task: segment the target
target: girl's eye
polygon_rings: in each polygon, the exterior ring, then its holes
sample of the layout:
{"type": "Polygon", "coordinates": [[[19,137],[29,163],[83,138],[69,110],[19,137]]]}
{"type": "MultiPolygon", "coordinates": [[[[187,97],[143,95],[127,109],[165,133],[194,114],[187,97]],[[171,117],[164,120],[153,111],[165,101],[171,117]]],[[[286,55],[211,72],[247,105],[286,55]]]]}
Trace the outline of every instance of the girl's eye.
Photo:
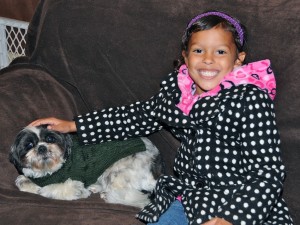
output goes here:
{"type": "Polygon", "coordinates": [[[218,50],[217,53],[218,54],[222,55],[227,53],[225,52],[227,51],[222,50],[218,50]]]}
{"type": "Polygon", "coordinates": [[[196,49],[192,51],[195,53],[199,53],[197,54],[203,53],[203,50],[199,49],[196,49]]]}
{"type": "Polygon", "coordinates": [[[51,136],[47,136],[46,138],[46,142],[49,143],[55,143],[56,140],[55,137],[51,136]]]}

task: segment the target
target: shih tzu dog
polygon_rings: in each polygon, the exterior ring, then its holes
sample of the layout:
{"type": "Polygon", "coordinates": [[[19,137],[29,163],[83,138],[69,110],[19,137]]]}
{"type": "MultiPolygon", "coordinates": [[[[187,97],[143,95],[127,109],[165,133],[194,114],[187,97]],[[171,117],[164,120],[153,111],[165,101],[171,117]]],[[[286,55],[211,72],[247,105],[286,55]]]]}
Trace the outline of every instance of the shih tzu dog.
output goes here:
{"type": "MultiPolygon", "coordinates": [[[[103,169],[103,171],[97,169],[103,155],[97,157],[97,153],[102,152],[94,149],[82,147],[83,151],[73,149],[74,145],[71,135],[61,133],[51,130],[46,129],[44,125],[38,127],[27,127],[20,131],[15,140],[11,148],[9,155],[10,162],[14,164],[20,175],[17,178],[15,183],[19,190],[36,194],[49,198],[65,200],[73,200],[83,198],[87,198],[92,193],[100,193],[100,195],[106,202],[123,204],[138,207],[142,207],[149,203],[151,194],[156,184],[156,179],[162,172],[162,161],[158,150],[148,138],[138,138],[139,144],[134,143],[134,146],[138,146],[142,143],[144,149],[119,158],[103,169]],[[93,170],[93,176],[86,170],[90,169],[93,170]],[[67,178],[62,178],[61,170],[67,178]],[[90,151],[92,156],[87,156],[90,151]],[[38,183],[42,180],[42,184],[38,183]]],[[[123,148],[121,144],[121,149],[116,149],[122,152],[123,148]]]]}

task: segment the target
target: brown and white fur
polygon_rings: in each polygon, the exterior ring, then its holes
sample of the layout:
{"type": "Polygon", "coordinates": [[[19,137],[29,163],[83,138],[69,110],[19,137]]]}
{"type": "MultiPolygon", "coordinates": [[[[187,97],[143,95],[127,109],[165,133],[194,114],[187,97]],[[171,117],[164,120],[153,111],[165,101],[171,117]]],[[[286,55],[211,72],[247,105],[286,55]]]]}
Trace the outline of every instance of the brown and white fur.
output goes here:
{"type": "Polygon", "coordinates": [[[53,173],[59,170],[72,152],[71,148],[72,142],[70,135],[49,130],[42,126],[38,127],[27,127],[20,131],[13,144],[9,156],[10,162],[14,164],[20,175],[17,178],[15,183],[19,190],[36,194],[49,198],[67,200],[74,200],[82,198],[87,198],[92,193],[100,193],[100,195],[106,202],[123,204],[138,207],[142,207],[149,203],[149,198],[156,184],[156,179],[162,170],[162,166],[158,149],[153,145],[149,139],[143,137],[142,139],[146,147],[146,151],[136,153],[127,157],[120,159],[107,169],[103,174],[99,174],[98,181],[85,189],[83,182],[69,179],[62,183],[56,183],[41,187],[32,182],[29,178],[39,178],[53,173]]]}

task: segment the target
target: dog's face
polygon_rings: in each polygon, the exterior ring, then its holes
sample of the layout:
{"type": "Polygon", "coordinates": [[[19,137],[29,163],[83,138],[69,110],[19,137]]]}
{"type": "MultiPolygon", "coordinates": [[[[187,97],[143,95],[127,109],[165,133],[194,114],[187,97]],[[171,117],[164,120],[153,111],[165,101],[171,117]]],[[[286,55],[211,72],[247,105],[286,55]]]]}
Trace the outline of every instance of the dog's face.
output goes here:
{"type": "Polygon", "coordinates": [[[70,135],[61,133],[46,129],[43,125],[38,127],[27,127],[20,131],[11,147],[11,151],[9,157],[10,162],[14,164],[19,173],[29,177],[35,177],[33,178],[41,177],[59,170],[69,155],[71,150],[72,141],[70,135]]]}

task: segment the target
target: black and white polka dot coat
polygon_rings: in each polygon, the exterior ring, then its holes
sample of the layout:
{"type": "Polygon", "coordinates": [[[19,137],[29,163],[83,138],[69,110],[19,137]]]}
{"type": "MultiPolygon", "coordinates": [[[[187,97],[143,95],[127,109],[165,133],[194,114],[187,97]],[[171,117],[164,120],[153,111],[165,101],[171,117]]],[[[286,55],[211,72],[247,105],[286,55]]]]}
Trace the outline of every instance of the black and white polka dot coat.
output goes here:
{"type": "Polygon", "coordinates": [[[155,191],[156,195],[154,201],[144,208],[137,216],[142,220],[149,222],[157,221],[160,216],[178,196],[182,196],[182,203],[190,224],[200,224],[212,218],[217,217],[223,218],[234,224],[293,224],[286,205],[281,196],[285,173],[280,151],[280,141],[275,119],[273,102],[264,91],[253,85],[247,84],[232,87],[228,89],[221,90],[217,96],[200,98],[194,105],[188,117],[175,105],[179,102],[181,93],[177,84],[177,72],[173,72],[163,81],[159,93],[147,101],[135,103],[131,105],[95,111],[75,118],[77,128],[80,139],[84,144],[98,143],[114,139],[122,140],[138,136],[145,136],[166,127],[182,142],[175,160],[174,169],[180,178],[165,175],[160,178],[155,191]]]}

